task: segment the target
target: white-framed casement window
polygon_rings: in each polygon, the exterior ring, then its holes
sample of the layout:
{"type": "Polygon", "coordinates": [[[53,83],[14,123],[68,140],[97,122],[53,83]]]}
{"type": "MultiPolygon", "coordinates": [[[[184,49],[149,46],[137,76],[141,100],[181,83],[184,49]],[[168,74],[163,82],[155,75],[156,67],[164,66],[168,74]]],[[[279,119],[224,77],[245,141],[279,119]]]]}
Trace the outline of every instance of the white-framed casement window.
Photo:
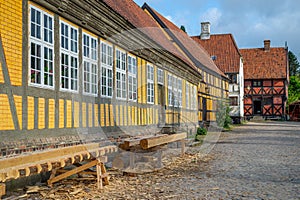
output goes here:
{"type": "Polygon", "coordinates": [[[78,90],[78,29],[65,22],[61,21],[60,22],[60,55],[61,53],[60,62],[60,69],[61,77],[60,75],[61,81],[61,89],[67,91],[77,92],[78,90]]]}
{"type": "Polygon", "coordinates": [[[107,43],[101,41],[101,96],[111,98],[113,94],[113,47],[107,43]]]}
{"type": "Polygon", "coordinates": [[[126,92],[127,94],[126,85],[126,52],[116,49],[116,98],[126,100],[126,92]]]}
{"type": "Polygon", "coordinates": [[[137,62],[135,57],[128,55],[128,99],[132,101],[136,101],[137,97],[137,80],[136,76],[137,72],[137,62]]]}
{"type": "Polygon", "coordinates": [[[147,102],[151,104],[155,103],[154,102],[154,67],[152,65],[148,64],[147,65],[147,102]]]}
{"type": "Polygon", "coordinates": [[[164,85],[164,71],[161,69],[157,69],[157,80],[158,84],[163,85],[164,85]]]}
{"type": "Polygon", "coordinates": [[[189,93],[190,89],[190,86],[188,82],[186,82],[186,92],[185,90],[186,94],[186,108],[189,109],[190,105],[190,97],[189,93]]]}
{"type": "Polygon", "coordinates": [[[169,106],[173,106],[174,104],[173,89],[173,76],[170,74],[168,74],[168,104],[169,106]]]}
{"type": "Polygon", "coordinates": [[[29,62],[29,70],[30,82],[29,80],[30,85],[41,87],[50,88],[54,89],[54,59],[53,30],[54,24],[53,20],[53,16],[31,5],[30,8],[30,14],[29,18],[30,22],[30,35],[29,39],[30,49],[29,53],[30,57],[29,62]]]}
{"type": "Polygon", "coordinates": [[[178,84],[177,77],[175,76],[173,76],[173,82],[171,83],[173,87],[173,91],[172,89],[173,93],[172,92],[173,97],[172,97],[173,99],[173,105],[174,107],[178,107],[178,95],[177,97],[178,93],[178,84]]]}
{"type": "Polygon", "coordinates": [[[177,78],[177,107],[182,107],[182,80],[181,78],[177,78]]]}
{"type": "Polygon", "coordinates": [[[97,95],[98,88],[97,86],[98,78],[97,53],[97,39],[93,37],[88,34],[84,33],[82,42],[83,44],[83,92],[86,94],[97,95]]]}
{"type": "Polygon", "coordinates": [[[198,98],[196,86],[192,85],[191,86],[191,109],[194,110],[198,110],[197,105],[197,98],[198,98]]]}

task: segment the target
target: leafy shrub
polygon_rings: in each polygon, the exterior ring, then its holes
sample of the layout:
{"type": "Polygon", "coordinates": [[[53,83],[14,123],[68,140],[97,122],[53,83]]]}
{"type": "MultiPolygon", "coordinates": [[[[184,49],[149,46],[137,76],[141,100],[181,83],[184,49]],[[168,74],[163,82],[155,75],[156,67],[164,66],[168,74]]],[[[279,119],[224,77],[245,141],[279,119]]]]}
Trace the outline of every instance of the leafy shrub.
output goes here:
{"type": "Polygon", "coordinates": [[[195,141],[201,141],[201,136],[203,136],[207,134],[207,130],[204,128],[200,128],[200,126],[197,130],[197,132],[195,136],[195,141]]]}

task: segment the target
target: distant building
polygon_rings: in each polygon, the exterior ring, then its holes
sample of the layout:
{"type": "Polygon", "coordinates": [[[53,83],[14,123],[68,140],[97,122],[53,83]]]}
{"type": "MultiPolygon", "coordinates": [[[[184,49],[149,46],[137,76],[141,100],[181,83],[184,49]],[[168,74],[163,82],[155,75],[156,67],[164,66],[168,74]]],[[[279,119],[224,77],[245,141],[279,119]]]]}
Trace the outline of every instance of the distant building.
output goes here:
{"type": "Polygon", "coordinates": [[[244,114],[249,118],[256,116],[261,116],[265,118],[281,118],[285,116],[286,112],[286,105],[288,93],[288,59],[287,55],[288,51],[287,47],[270,48],[270,40],[264,40],[264,48],[240,49],[244,62],[244,74],[245,78],[244,91],[245,95],[244,102],[244,114]]]}
{"type": "MultiPolygon", "coordinates": [[[[187,34],[148,5],[145,3],[142,8],[151,15],[151,16],[163,30],[176,49],[180,49],[180,50],[185,56],[189,60],[196,66],[198,70],[202,75],[203,81],[199,84],[198,91],[198,118],[199,124],[202,124],[208,122],[212,125],[216,120],[217,105],[217,101],[227,99],[228,97],[228,80],[226,76],[216,65],[210,58],[209,54],[205,50],[202,46],[194,42],[187,34]]],[[[189,121],[189,119],[187,118],[184,120],[189,121]]]]}
{"type": "Polygon", "coordinates": [[[243,64],[242,57],[237,46],[232,34],[210,34],[210,22],[201,22],[201,34],[198,36],[194,36],[191,38],[204,47],[211,57],[211,58],[219,68],[230,80],[229,83],[229,89],[230,109],[231,107],[230,116],[235,120],[233,121],[239,122],[241,118],[243,118],[244,114],[243,95],[244,97],[243,83],[244,85],[243,64]]]}

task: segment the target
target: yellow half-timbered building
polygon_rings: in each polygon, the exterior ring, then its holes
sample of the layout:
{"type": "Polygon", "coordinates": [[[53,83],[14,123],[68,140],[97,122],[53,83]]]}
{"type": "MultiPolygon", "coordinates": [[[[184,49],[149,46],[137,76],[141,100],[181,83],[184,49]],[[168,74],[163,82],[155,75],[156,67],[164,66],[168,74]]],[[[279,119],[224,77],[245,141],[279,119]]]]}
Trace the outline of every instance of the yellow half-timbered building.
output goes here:
{"type": "Polygon", "coordinates": [[[21,143],[48,137],[52,138],[69,135],[104,133],[100,137],[118,137],[124,133],[131,135],[157,132],[163,127],[176,126],[194,130],[201,121],[215,121],[216,101],[227,97],[228,82],[200,46],[186,39],[185,33],[171,34],[173,30],[177,30],[171,22],[157,21],[161,16],[146,6],[143,10],[130,0],[88,0],[84,1],[58,0],[1,0],[0,24],[0,137],[13,141],[17,138],[21,143]]]}

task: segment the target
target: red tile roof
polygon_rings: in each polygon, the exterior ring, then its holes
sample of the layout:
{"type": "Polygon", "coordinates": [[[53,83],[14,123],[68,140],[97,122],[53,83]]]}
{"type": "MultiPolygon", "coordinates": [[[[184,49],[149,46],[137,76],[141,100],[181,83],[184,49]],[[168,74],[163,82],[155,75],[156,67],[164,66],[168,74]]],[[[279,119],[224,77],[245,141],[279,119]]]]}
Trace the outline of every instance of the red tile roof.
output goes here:
{"type": "Polygon", "coordinates": [[[184,48],[189,53],[185,53],[186,55],[189,54],[188,57],[194,62],[197,67],[201,68],[205,67],[210,70],[216,73],[225,77],[224,73],[219,69],[211,59],[209,55],[205,49],[194,41],[184,32],[174,24],[168,20],[152,8],[145,3],[143,7],[145,9],[149,11],[149,12],[155,20],[159,23],[161,27],[165,29],[169,36],[171,36],[173,42],[175,42],[184,52],[184,48]],[[170,31],[176,38],[172,38],[172,37],[168,31],[170,31]],[[179,45],[183,45],[183,48],[179,45]]]}
{"type": "Polygon", "coordinates": [[[244,75],[244,79],[287,79],[287,53],[285,48],[270,48],[270,51],[265,51],[264,48],[255,48],[251,49],[239,49],[243,57],[244,75]]]}
{"type": "Polygon", "coordinates": [[[211,56],[216,56],[215,64],[219,67],[219,69],[225,73],[237,73],[239,72],[240,64],[240,59],[241,55],[233,37],[232,34],[213,34],[215,35],[210,35],[210,39],[201,40],[200,36],[196,36],[190,37],[193,39],[198,43],[204,47],[210,55],[211,56]]]}
{"type": "Polygon", "coordinates": [[[102,0],[107,5],[113,10],[124,18],[135,27],[136,27],[138,32],[141,31],[151,39],[163,49],[168,51],[182,60],[196,70],[196,66],[191,62],[173,45],[171,41],[169,41],[163,32],[155,21],[147,14],[132,0],[102,0]]]}

